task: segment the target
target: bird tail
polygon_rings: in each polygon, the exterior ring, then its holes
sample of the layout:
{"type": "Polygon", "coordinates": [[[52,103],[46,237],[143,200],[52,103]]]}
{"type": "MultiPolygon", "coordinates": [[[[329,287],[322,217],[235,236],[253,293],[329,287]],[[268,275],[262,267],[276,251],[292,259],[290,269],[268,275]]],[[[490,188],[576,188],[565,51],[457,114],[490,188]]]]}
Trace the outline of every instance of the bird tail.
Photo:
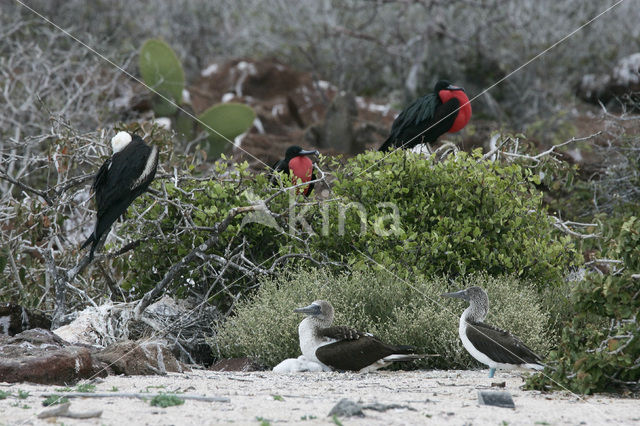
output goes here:
{"type": "Polygon", "coordinates": [[[392,354],[382,359],[387,363],[401,361],[399,362],[406,361],[411,361],[428,357],[432,357],[439,356],[439,354],[392,354]]]}
{"type": "Polygon", "coordinates": [[[89,261],[93,260],[94,256],[94,252],[97,246],[98,241],[96,238],[94,233],[92,233],[89,237],[83,244],[80,248],[80,250],[82,250],[90,244],[92,244],[91,249],[89,255],[89,261]]]}
{"type": "Polygon", "coordinates": [[[86,241],[84,242],[80,248],[80,250],[82,250],[88,246],[91,243],[95,240],[95,237],[93,233],[92,233],[86,241]]]}

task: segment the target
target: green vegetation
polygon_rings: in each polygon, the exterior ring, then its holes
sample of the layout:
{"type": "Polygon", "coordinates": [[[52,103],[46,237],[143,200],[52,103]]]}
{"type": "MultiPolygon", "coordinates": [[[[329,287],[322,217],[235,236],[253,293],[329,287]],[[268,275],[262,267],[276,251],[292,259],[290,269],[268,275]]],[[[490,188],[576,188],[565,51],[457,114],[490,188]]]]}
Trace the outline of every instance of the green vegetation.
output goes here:
{"type": "Polygon", "coordinates": [[[255,113],[253,109],[247,105],[229,102],[231,103],[218,104],[211,107],[204,111],[198,118],[205,129],[209,134],[207,149],[208,157],[216,159],[229,148],[229,141],[233,141],[234,138],[248,130],[251,126],[255,118],[255,113]]]}
{"type": "Polygon", "coordinates": [[[61,395],[51,395],[49,396],[43,400],[42,405],[44,406],[48,406],[60,404],[65,404],[63,403],[69,402],[69,398],[65,397],[61,395]]]}
{"type": "Polygon", "coordinates": [[[84,383],[77,386],[76,387],[76,392],[87,393],[94,393],[96,389],[96,385],[88,383],[84,383]]]}
{"type": "MultiPolygon", "coordinates": [[[[507,165],[479,161],[478,155],[461,154],[441,162],[402,152],[393,153],[381,165],[382,153],[368,152],[347,161],[343,167],[334,163],[336,179],[332,183],[335,198],[290,210],[288,194],[280,194],[269,206],[278,219],[269,218],[282,230],[259,223],[242,224],[240,220],[234,221],[221,233],[212,251],[220,256],[235,242],[244,241],[245,256],[260,265],[279,253],[304,253],[307,249],[311,255],[347,265],[354,269],[369,269],[372,265],[370,258],[401,276],[462,275],[485,272],[490,276],[515,275],[543,286],[558,284],[565,270],[580,259],[570,239],[555,230],[543,209],[541,194],[533,187],[536,179],[527,169],[515,164],[507,165]],[[299,215],[309,224],[310,230],[291,220],[299,215]],[[390,202],[397,206],[397,221],[391,218],[390,202]]],[[[251,175],[245,162],[232,168],[217,162],[216,174],[225,178],[182,183],[178,189],[170,182],[163,183],[162,188],[173,202],[167,206],[156,204],[147,212],[144,224],[129,222],[119,229],[130,240],[161,232],[168,237],[162,240],[150,239],[145,240],[126,261],[118,261],[120,269],[126,273],[125,289],[148,290],[162,278],[169,267],[211,236],[210,227],[223,220],[233,207],[246,206],[272,195],[274,190],[265,174],[251,175]],[[190,205],[189,222],[201,229],[188,233],[180,232],[186,219],[180,205],[190,205]]],[[[197,260],[184,269],[182,285],[172,289],[180,296],[187,290],[186,282],[207,283],[209,273],[197,260]]],[[[238,272],[228,276],[234,288],[242,289],[255,283],[246,274],[238,272]]]]}
{"type": "Polygon", "coordinates": [[[480,160],[480,152],[469,154],[462,152],[441,162],[425,160],[422,156],[398,151],[384,159],[383,153],[369,152],[356,156],[335,172],[336,178],[332,190],[344,201],[329,205],[329,232],[317,238],[316,248],[348,263],[368,264],[365,258],[356,254],[361,252],[403,276],[436,274],[459,275],[486,271],[490,275],[515,274],[545,286],[560,282],[567,268],[581,259],[570,238],[560,234],[554,229],[542,203],[542,194],[534,188],[540,179],[528,169],[519,165],[480,160]],[[392,211],[391,205],[397,206],[400,219],[397,226],[388,218],[392,211]],[[348,204],[353,201],[361,203],[367,215],[364,221],[359,211],[348,204]],[[345,231],[341,234],[339,214],[346,210],[345,231]]]}
{"type": "Polygon", "coordinates": [[[180,104],[182,100],[182,94],[185,84],[185,76],[180,62],[174,52],[168,44],[158,39],[152,39],[146,41],[141,48],[139,56],[139,69],[145,83],[152,89],[158,92],[160,96],[154,95],[154,110],[157,115],[162,116],[173,115],[176,111],[176,104],[180,104]]]}
{"type": "Polygon", "coordinates": [[[150,402],[150,406],[155,406],[165,408],[172,406],[176,406],[184,404],[184,399],[172,394],[161,394],[163,395],[158,395],[152,398],[150,402]]]}
{"type": "MultiPolygon", "coordinates": [[[[464,308],[463,303],[440,298],[440,294],[452,289],[445,278],[403,280],[383,271],[364,271],[351,273],[333,274],[326,269],[301,270],[297,271],[282,271],[277,278],[263,281],[255,296],[239,303],[235,315],[223,324],[212,346],[221,348],[223,357],[248,356],[259,360],[266,365],[273,366],[286,358],[296,357],[300,354],[297,327],[303,316],[293,312],[293,308],[305,306],[317,299],[330,300],[336,311],[335,324],[345,324],[374,334],[384,340],[394,344],[410,344],[416,346],[418,352],[443,355],[404,365],[423,368],[465,368],[478,366],[461,345],[457,331],[459,318],[464,308]]],[[[552,346],[547,331],[548,317],[540,303],[535,289],[527,283],[512,276],[493,278],[487,275],[468,276],[464,281],[464,286],[479,285],[487,290],[492,301],[488,321],[494,324],[511,330],[533,348],[543,354],[552,346]]]]}
{"type": "MultiPolygon", "coordinates": [[[[156,116],[169,117],[173,119],[177,133],[188,141],[194,138],[194,130],[196,123],[190,106],[183,102],[182,98],[185,87],[185,76],[180,62],[175,53],[168,44],[160,40],[152,39],[146,41],[140,49],[138,66],[145,84],[157,92],[153,98],[153,108],[156,116]]],[[[198,123],[209,135],[205,147],[209,158],[217,160],[230,146],[230,141],[250,128],[255,118],[255,111],[247,105],[236,103],[224,103],[211,106],[198,117],[198,123]]]]}
{"type": "Polygon", "coordinates": [[[599,275],[593,273],[572,288],[570,296],[571,317],[561,325],[562,333],[557,349],[551,351],[548,360],[551,367],[545,370],[545,374],[531,377],[528,381],[529,388],[546,389],[567,389],[579,393],[588,393],[622,390],[639,390],[640,369],[637,362],[640,357],[640,324],[637,317],[640,307],[640,219],[634,216],[625,220],[605,251],[609,257],[624,260],[624,269],[618,274],[599,275]]]}
{"type": "Polygon", "coordinates": [[[21,399],[25,399],[29,397],[30,396],[30,392],[21,390],[19,389],[17,394],[17,398],[21,399]]]}

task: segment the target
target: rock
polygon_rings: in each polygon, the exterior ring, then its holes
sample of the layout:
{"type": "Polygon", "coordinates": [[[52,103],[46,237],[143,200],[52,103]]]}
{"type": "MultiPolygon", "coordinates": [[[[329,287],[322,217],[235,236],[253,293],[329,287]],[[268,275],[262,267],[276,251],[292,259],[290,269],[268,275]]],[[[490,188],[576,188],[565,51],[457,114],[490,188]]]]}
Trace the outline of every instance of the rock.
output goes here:
{"type": "Polygon", "coordinates": [[[499,407],[508,408],[515,408],[515,404],[509,392],[503,391],[495,391],[479,390],[478,393],[478,400],[481,405],[495,406],[499,407]]]}
{"type": "Polygon", "coordinates": [[[328,415],[329,417],[334,416],[342,416],[347,417],[356,416],[363,417],[365,416],[362,410],[362,406],[357,403],[345,398],[343,398],[332,408],[328,415]]]}
{"type": "Polygon", "coordinates": [[[338,152],[347,153],[352,153],[352,149],[355,139],[354,125],[358,114],[358,110],[354,95],[350,92],[340,94],[335,97],[329,106],[325,114],[323,131],[321,136],[320,147],[326,149],[330,149],[338,152]]]}
{"type": "Polygon", "coordinates": [[[93,377],[97,371],[94,366],[89,348],[71,345],[50,331],[43,329],[30,329],[10,338],[0,337],[0,381],[12,383],[19,382],[30,382],[42,384],[65,385],[72,384],[81,379],[93,377]]]}
{"type": "Polygon", "coordinates": [[[176,359],[172,352],[163,342],[141,340],[143,341],[128,341],[115,343],[100,351],[94,354],[93,357],[95,364],[100,366],[104,371],[110,374],[139,375],[153,375],[158,374],[163,375],[169,372],[183,372],[183,367],[176,359]]]}
{"type": "Polygon", "coordinates": [[[29,310],[21,306],[11,302],[0,303],[0,335],[9,336],[13,336],[26,330],[34,328],[50,329],[52,321],[43,314],[29,310]]]}
{"type": "Polygon", "coordinates": [[[325,365],[306,359],[303,354],[297,358],[290,358],[284,360],[274,367],[272,371],[278,373],[312,372],[332,371],[331,369],[325,365]]]}
{"type": "Polygon", "coordinates": [[[211,366],[208,370],[215,371],[240,371],[244,372],[253,371],[262,371],[266,368],[259,363],[251,358],[244,357],[242,358],[232,358],[224,359],[220,360],[211,366]]]}

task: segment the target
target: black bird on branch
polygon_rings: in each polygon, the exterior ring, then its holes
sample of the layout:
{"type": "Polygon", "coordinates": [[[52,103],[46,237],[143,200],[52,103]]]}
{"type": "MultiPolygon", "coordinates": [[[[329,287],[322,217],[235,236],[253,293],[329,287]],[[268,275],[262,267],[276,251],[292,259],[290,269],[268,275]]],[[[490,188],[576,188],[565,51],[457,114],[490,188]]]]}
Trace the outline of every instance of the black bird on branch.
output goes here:
{"type": "MultiPolygon", "coordinates": [[[[308,182],[315,179],[315,175],[313,172],[313,162],[306,156],[311,155],[319,155],[318,151],[314,150],[305,150],[299,146],[295,145],[289,147],[285,153],[285,158],[278,161],[272,166],[274,173],[271,178],[272,183],[276,182],[275,172],[293,173],[294,184],[308,182]]],[[[314,182],[305,187],[301,187],[300,191],[306,196],[310,194],[314,186],[314,182]]]]}
{"type": "Polygon", "coordinates": [[[127,132],[118,132],[111,140],[113,155],[102,164],[95,177],[92,187],[95,197],[97,212],[97,219],[94,230],[81,247],[82,249],[92,244],[89,256],[89,260],[93,259],[95,251],[101,239],[107,235],[112,225],[120,216],[124,214],[131,203],[139,196],[146,191],[155,176],[158,162],[158,148],[154,146],[150,147],[137,135],[132,135],[127,132]]]}
{"type": "Polygon", "coordinates": [[[433,143],[443,134],[449,132],[453,133],[462,129],[468,122],[471,116],[471,106],[468,98],[463,88],[455,86],[445,80],[441,80],[436,83],[433,92],[419,98],[400,113],[393,123],[389,137],[378,150],[381,151],[388,151],[394,148],[403,148],[410,149],[421,143],[433,143]]]}

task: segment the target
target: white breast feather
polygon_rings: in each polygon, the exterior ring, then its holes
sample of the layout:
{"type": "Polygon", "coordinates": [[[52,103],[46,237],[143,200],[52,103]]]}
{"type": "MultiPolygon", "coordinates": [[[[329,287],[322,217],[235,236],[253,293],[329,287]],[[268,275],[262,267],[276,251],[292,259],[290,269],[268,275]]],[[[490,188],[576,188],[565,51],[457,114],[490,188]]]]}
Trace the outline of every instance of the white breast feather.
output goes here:
{"type": "Polygon", "coordinates": [[[301,352],[306,359],[322,364],[316,357],[316,351],[319,347],[336,342],[339,340],[327,338],[320,338],[316,337],[313,331],[313,326],[310,318],[305,318],[299,325],[299,336],[301,352]]]}

